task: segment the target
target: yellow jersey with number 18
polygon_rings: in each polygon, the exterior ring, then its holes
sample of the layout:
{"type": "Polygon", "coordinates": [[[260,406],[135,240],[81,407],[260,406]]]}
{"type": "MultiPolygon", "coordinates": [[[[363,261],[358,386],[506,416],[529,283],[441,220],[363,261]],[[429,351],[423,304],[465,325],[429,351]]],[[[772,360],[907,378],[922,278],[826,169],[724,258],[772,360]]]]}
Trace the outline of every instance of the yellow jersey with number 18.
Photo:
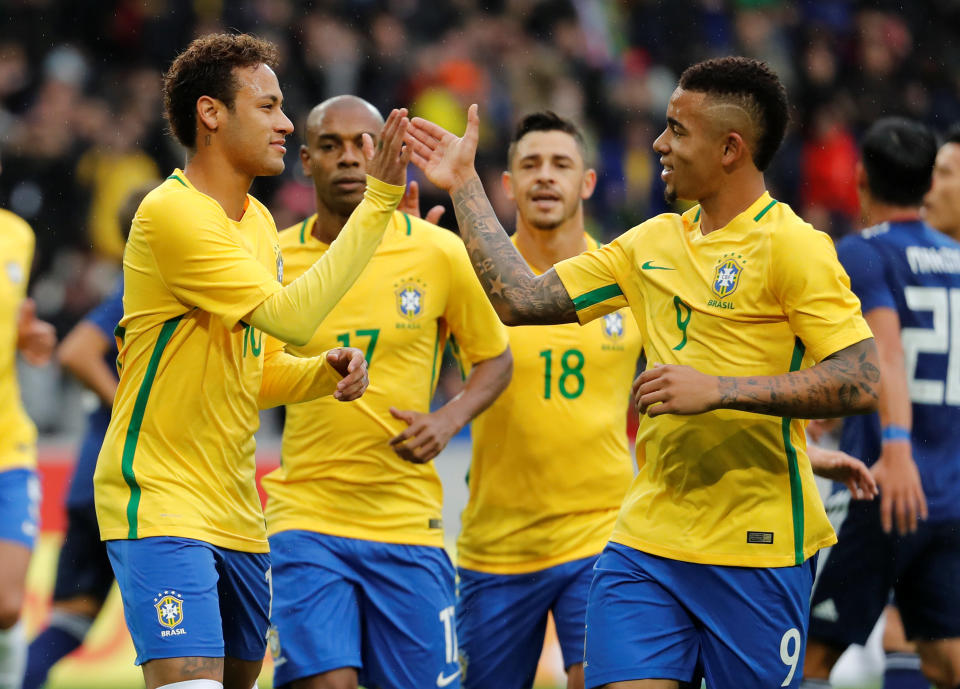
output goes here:
{"type": "MultiPolygon", "coordinates": [[[[460,567],[495,574],[514,574],[534,571],[598,554],[608,540],[625,493],[634,474],[626,432],[626,416],[640,349],[640,335],[629,311],[622,308],[582,327],[576,323],[545,326],[508,327],[514,362],[513,378],[505,391],[472,424],[473,454],[469,475],[470,496],[463,514],[457,553],[460,567]]],[[[586,237],[589,250],[599,246],[592,238],[586,237]]]]}
{"type": "MultiPolygon", "coordinates": [[[[680,215],[664,214],[639,225],[606,246],[559,263],[555,268],[584,323],[628,304],[638,324],[648,364],[682,364],[714,376],[771,376],[807,367],[844,348],[872,337],[829,237],[802,221],[789,207],[764,194],[726,226],[703,236],[698,206],[680,215]]],[[[660,556],[704,564],[770,567],[797,565],[836,539],[824,511],[805,450],[804,421],[733,410],[718,410],[694,416],[666,415],[640,418],[636,447],[639,472],[627,494],[610,540],[660,556]]]]}
{"type": "Polygon", "coordinates": [[[33,255],[35,239],[30,225],[13,213],[0,208],[0,471],[18,468],[32,468],[36,463],[36,429],[22,406],[16,368],[16,357],[20,308],[25,298],[33,255]]]}
{"type": "MultiPolygon", "coordinates": [[[[390,414],[389,407],[428,413],[447,339],[468,365],[501,355],[508,346],[506,332],[475,276],[462,242],[456,234],[396,211],[380,245],[361,276],[323,322],[307,346],[286,348],[295,355],[312,356],[336,346],[354,346],[364,351],[369,364],[370,386],[359,400],[345,404],[329,397],[287,406],[281,453],[282,466],[262,479],[268,495],[266,513],[269,535],[292,529],[313,531],[330,535],[401,544],[443,546],[442,487],[433,463],[416,464],[400,459],[387,442],[407,426],[390,414]]],[[[292,281],[330,248],[313,237],[314,216],[279,233],[285,264],[284,281],[292,281]]]]}

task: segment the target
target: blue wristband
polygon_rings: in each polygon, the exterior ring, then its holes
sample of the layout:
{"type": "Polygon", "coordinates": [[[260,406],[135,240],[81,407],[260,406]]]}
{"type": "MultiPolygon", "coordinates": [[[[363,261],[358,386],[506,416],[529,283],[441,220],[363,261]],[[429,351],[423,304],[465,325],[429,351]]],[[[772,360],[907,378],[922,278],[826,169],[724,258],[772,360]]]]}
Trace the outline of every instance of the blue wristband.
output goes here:
{"type": "Polygon", "coordinates": [[[911,441],[911,431],[903,427],[895,425],[888,425],[882,428],[882,442],[895,441],[911,441]]]}

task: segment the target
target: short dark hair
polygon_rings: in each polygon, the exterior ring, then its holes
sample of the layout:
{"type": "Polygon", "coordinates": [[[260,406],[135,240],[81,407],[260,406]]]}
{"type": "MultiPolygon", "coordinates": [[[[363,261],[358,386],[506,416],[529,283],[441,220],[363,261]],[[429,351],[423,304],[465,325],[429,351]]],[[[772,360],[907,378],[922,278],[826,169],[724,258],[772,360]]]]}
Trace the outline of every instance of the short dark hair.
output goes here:
{"type": "Polygon", "coordinates": [[[876,121],[866,132],[861,143],[861,157],[871,195],[880,201],[901,206],[919,206],[931,184],[933,168],[938,148],[935,134],[928,128],[919,122],[900,117],[888,117],[876,121]]]}
{"type": "Polygon", "coordinates": [[[263,64],[275,69],[280,54],[274,44],[247,34],[220,34],[211,34],[195,39],[184,52],[177,56],[164,76],[163,93],[166,117],[175,138],[188,149],[196,148],[196,104],[199,97],[206,96],[218,99],[232,109],[238,85],[234,72],[235,68],[253,67],[263,64]]]}
{"type": "Polygon", "coordinates": [[[947,130],[943,144],[951,143],[956,144],[960,144],[960,122],[956,122],[947,130]]]}
{"type": "Polygon", "coordinates": [[[586,164],[586,146],[584,138],[579,128],[570,120],[562,117],[551,111],[539,111],[525,115],[516,127],[508,149],[508,165],[512,164],[513,158],[516,151],[517,143],[530,132],[541,131],[560,131],[568,134],[575,140],[586,164]]]}
{"type": "Polygon", "coordinates": [[[737,56],[730,56],[701,62],[687,68],[680,76],[679,88],[737,101],[748,112],[756,128],[757,142],[752,158],[755,165],[761,172],[767,168],[783,140],[789,117],[786,91],[776,74],[763,62],[749,58],[737,56]]]}

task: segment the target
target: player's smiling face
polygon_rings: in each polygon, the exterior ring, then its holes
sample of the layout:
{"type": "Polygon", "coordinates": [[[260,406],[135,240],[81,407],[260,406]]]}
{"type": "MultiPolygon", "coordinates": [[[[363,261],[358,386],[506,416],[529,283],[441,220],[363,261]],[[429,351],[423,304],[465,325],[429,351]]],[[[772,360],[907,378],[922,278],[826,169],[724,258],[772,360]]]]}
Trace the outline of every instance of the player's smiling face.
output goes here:
{"type": "Polygon", "coordinates": [[[313,179],[318,201],[331,211],[341,216],[348,217],[364,197],[367,161],[362,150],[362,135],[367,132],[376,142],[383,127],[383,122],[376,113],[362,103],[350,102],[328,106],[320,118],[308,124],[307,144],[301,147],[300,154],[304,172],[313,179]]]}
{"type": "Polygon", "coordinates": [[[948,143],[941,147],[936,157],[931,187],[924,199],[923,211],[925,220],[934,228],[951,236],[960,241],[960,144],[948,143]]]}
{"type": "Polygon", "coordinates": [[[261,64],[255,67],[234,69],[234,76],[239,86],[235,94],[233,109],[228,109],[223,125],[223,135],[227,140],[225,149],[237,168],[252,176],[281,174],[284,170],[285,138],[294,131],[293,124],[282,111],[282,95],[276,75],[270,67],[261,64]]]}
{"type": "Polygon", "coordinates": [[[589,198],[594,190],[596,178],[594,170],[586,170],[581,149],[572,135],[559,130],[546,131],[532,131],[523,136],[516,144],[510,168],[503,176],[504,189],[508,197],[516,201],[519,215],[527,225],[543,230],[555,229],[577,214],[583,199],[589,198]]]}
{"type": "Polygon", "coordinates": [[[666,186],[665,196],[670,203],[678,199],[699,200],[711,194],[723,177],[721,158],[723,150],[723,137],[717,135],[717,128],[712,126],[708,114],[707,95],[701,92],[689,91],[677,88],[672,95],[667,108],[667,126],[653,144],[653,148],[660,156],[662,167],[661,177],[666,186]]]}

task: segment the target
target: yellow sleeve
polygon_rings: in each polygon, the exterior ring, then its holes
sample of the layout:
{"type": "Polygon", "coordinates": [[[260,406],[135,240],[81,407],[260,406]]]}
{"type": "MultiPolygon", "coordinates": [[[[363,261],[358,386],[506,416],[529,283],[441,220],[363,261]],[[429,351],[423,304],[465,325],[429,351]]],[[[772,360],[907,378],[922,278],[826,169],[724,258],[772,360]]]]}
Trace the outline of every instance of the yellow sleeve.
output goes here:
{"type": "Polygon", "coordinates": [[[794,333],[803,343],[807,351],[817,362],[842,349],[873,336],[862,316],[859,300],[850,288],[850,280],[839,261],[832,241],[828,235],[806,226],[788,226],[779,229],[774,233],[771,247],[770,282],[794,333]]]}
{"type": "Polygon", "coordinates": [[[462,356],[468,364],[474,364],[500,355],[506,350],[509,342],[506,328],[499,319],[476,276],[463,243],[455,237],[447,254],[451,265],[451,282],[444,317],[459,350],[458,355],[462,356]]]}
{"type": "Polygon", "coordinates": [[[333,393],[342,376],[327,362],[326,352],[317,357],[303,358],[294,356],[285,352],[283,342],[267,334],[266,339],[261,387],[258,396],[258,405],[261,409],[307,401],[333,393]]]}
{"type": "Polygon", "coordinates": [[[611,243],[557,263],[554,268],[574,304],[580,324],[584,324],[628,305],[621,284],[629,273],[629,257],[625,246],[634,230],[619,237],[611,243]]]}
{"type": "Polygon", "coordinates": [[[397,206],[402,198],[404,187],[387,184],[367,175],[367,185],[363,200],[353,212],[339,235],[326,252],[303,274],[280,291],[268,296],[249,316],[250,324],[286,342],[302,347],[310,340],[318,326],[357,279],[377,248],[397,206]]]}
{"type": "Polygon", "coordinates": [[[226,217],[215,203],[199,194],[185,191],[174,195],[148,196],[137,213],[137,221],[154,258],[161,280],[179,301],[188,307],[196,307],[219,317],[230,330],[245,316],[281,287],[276,278],[239,242],[226,217]]]}

